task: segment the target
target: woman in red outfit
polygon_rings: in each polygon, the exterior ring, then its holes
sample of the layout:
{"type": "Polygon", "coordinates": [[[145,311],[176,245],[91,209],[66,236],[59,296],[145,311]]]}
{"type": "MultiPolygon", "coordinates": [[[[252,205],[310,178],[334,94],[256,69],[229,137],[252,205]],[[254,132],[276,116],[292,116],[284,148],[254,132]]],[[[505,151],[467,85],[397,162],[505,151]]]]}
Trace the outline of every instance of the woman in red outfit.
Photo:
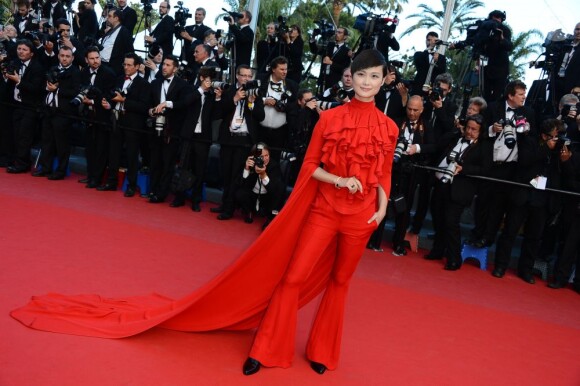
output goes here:
{"type": "Polygon", "coordinates": [[[336,368],[339,356],[345,299],[349,283],[369,237],[385,215],[390,185],[393,153],[398,133],[397,125],[374,106],[374,97],[383,81],[385,60],[377,50],[368,50],[359,54],[353,63],[352,69],[355,97],[345,105],[323,112],[314,132],[299,176],[292,194],[280,213],[253,244],[227,268],[212,280],[183,298],[175,300],[158,294],[120,298],[108,298],[93,294],[73,295],[49,294],[33,297],[28,304],[10,312],[14,318],[32,329],[95,337],[121,338],[135,335],[154,327],[191,332],[222,330],[245,330],[259,326],[250,355],[244,366],[244,373],[248,375],[258,371],[261,365],[287,367],[292,363],[297,310],[325,290],[308,342],[307,355],[317,373],[336,368]]]}
{"type": "Polygon", "coordinates": [[[292,258],[282,280],[276,288],[256,335],[250,354],[243,367],[244,375],[250,375],[259,371],[261,365],[289,368],[293,357],[297,315],[300,289],[329,245],[336,242],[336,252],[332,270],[308,340],[307,355],[313,369],[321,375],[327,369],[335,369],[338,362],[346,296],[351,278],[371,234],[385,216],[390,185],[390,175],[393,144],[387,140],[396,130],[388,118],[375,108],[374,98],[382,84],[385,73],[385,60],[377,50],[368,50],[361,53],[352,64],[353,83],[355,96],[351,102],[323,113],[314,131],[303,165],[308,170],[314,169],[311,177],[319,182],[317,191],[292,258]],[[344,125],[345,121],[355,125],[344,125]]]}

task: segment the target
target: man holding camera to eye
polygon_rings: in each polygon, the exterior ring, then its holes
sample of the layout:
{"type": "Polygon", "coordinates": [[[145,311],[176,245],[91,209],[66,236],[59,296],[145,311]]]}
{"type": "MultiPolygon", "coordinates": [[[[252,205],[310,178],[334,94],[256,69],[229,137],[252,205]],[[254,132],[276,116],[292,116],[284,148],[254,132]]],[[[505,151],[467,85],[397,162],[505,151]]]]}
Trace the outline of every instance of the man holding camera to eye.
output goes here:
{"type": "MultiPolygon", "coordinates": [[[[534,113],[531,108],[524,106],[526,95],[526,86],[521,80],[515,80],[508,83],[505,90],[505,100],[490,103],[485,113],[485,121],[488,126],[483,133],[483,137],[492,143],[493,165],[489,176],[501,180],[514,181],[518,174],[519,149],[520,142],[529,136],[536,138],[534,113]],[[516,124],[521,124],[520,128],[516,130],[516,124]]],[[[484,234],[476,234],[470,242],[477,247],[491,246],[494,242],[502,219],[510,207],[508,200],[513,190],[510,185],[502,183],[493,183],[489,184],[481,184],[478,199],[478,206],[481,202],[481,209],[475,219],[477,229],[481,229],[484,234]]],[[[494,270],[494,276],[503,277],[505,269],[494,270]]]]}
{"type": "Polygon", "coordinates": [[[236,70],[236,85],[223,93],[219,106],[219,111],[223,119],[219,131],[218,141],[220,145],[220,164],[223,183],[222,205],[211,209],[211,213],[219,213],[218,220],[227,220],[232,218],[235,207],[234,200],[235,182],[243,166],[250,147],[257,142],[258,134],[258,123],[264,119],[264,107],[262,99],[259,95],[259,86],[256,81],[252,80],[252,69],[247,65],[241,65],[236,70]]]}
{"type": "Polygon", "coordinates": [[[242,172],[235,193],[235,201],[241,207],[245,223],[252,223],[254,213],[264,213],[266,220],[261,229],[265,229],[282,207],[284,198],[285,189],[285,185],[282,179],[279,165],[275,161],[271,160],[269,147],[263,143],[258,143],[252,147],[250,154],[247,158],[242,172]]]}
{"type": "Polygon", "coordinates": [[[253,47],[254,33],[249,24],[252,19],[252,15],[249,11],[245,10],[235,16],[242,16],[235,18],[230,14],[228,21],[229,25],[229,30],[234,36],[234,41],[233,54],[235,58],[236,69],[241,64],[251,65],[251,55],[253,47]]]}
{"type": "Polygon", "coordinates": [[[317,83],[322,91],[340,82],[344,69],[351,65],[353,53],[346,43],[349,35],[348,29],[341,27],[337,27],[335,34],[335,41],[328,43],[325,52],[317,52],[319,51],[315,40],[311,36],[310,43],[310,49],[313,54],[318,54],[322,56],[322,64],[319,78],[317,83]]]}
{"type": "Polygon", "coordinates": [[[489,103],[493,101],[499,100],[506,85],[509,72],[509,55],[513,48],[513,44],[511,40],[511,29],[502,23],[506,18],[506,13],[495,9],[488,15],[488,21],[493,24],[493,28],[487,38],[483,45],[481,53],[488,58],[487,64],[484,68],[484,99],[489,103]]]}
{"type": "Polygon", "coordinates": [[[13,16],[13,24],[17,30],[18,38],[24,38],[25,32],[37,30],[38,26],[35,19],[33,15],[30,11],[30,2],[27,0],[19,0],[16,2],[17,12],[13,16]]]}
{"type": "Polygon", "coordinates": [[[147,57],[144,61],[144,63],[140,66],[139,71],[146,81],[147,80],[150,84],[157,78],[161,77],[160,66],[162,62],[164,55],[164,51],[158,44],[154,43],[149,48],[147,57]]]}
{"type": "Polygon", "coordinates": [[[397,122],[403,120],[406,114],[406,107],[409,97],[409,91],[405,85],[397,80],[397,72],[396,67],[391,64],[387,64],[387,74],[384,80],[384,84],[379,92],[375,97],[376,107],[397,122]]]}
{"type": "Polygon", "coordinates": [[[146,35],[144,39],[147,44],[150,45],[154,43],[158,44],[166,55],[173,55],[173,39],[174,25],[175,23],[173,17],[169,16],[170,7],[169,2],[164,1],[159,4],[160,21],[150,35],[146,35]]]}
{"type": "Polygon", "coordinates": [[[47,40],[44,44],[44,55],[40,56],[45,67],[47,68],[58,65],[58,58],[55,52],[58,53],[61,47],[66,47],[70,48],[74,57],[73,62],[74,66],[85,67],[87,62],[84,59],[84,45],[76,38],[71,36],[71,26],[67,19],[58,19],[55,22],[56,35],[53,35],[53,39],[47,40]]]}
{"type": "Polygon", "coordinates": [[[47,76],[46,89],[48,93],[46,99],[46,109],[42,124],[41,153],[39,164],[40,168],[33,173],[34,177],[46,177],[50,180],[60,180],[64,179],[68,165],[70,153],[69,132],[78,113],[78,108],[71,104],[71,100],[77,96],[81,83],[79,69],[73,63],[73,52],[69,46],[61,46],[58,55],[59,65],[51,68],[47,76]],[[57,168],[53,170],[53,160],[56,155],[58,162],[57,168]]]}
{"type": "MultiPolygon", "coordinates": [[[[124,78],[118,80],[109,97],[101,101],[102,107],[113,114],[113,124],[110,131],[108,169],[108,175],[106,183],[97,187],[98,191],[116,191],[118,183],[118,174],[123,146],[125,144],[127,161],[127,178],[128,184],[125,193],[125,197],[134,197],[136,190],[140,141],[145,124],[147,109],[150,99],[150,90],[149,83],[137,74],[142,59],[134,53],[127,53],[124,59],[124,78]]],[[[104,165],[100,165],[99,170],[104,170],[104,165]]]]}
{"type": "Polygon", "coordinates": [[[270,64],[270,75],[262,79],[260,88],[264,106],[265,118],[260,122],[258,134],[261,142],[268,143],[271,147],[270,152],[270,156],[277,161],[279,161],[280,153],[285,146],[288,134],[288,130],[286,112],[286,105],[295,101],[298,90],[298,87],[296,83],[286,78],[288,69],[288,61],[285,57],[281,57],[274,58],[270,64]]]}
{"type": "Polygon", "coordinates": [[[580,99],[575,94],[566,94],[560,99],[559,106],[559,116],[556,118],[564,123],[566,136],[571,140],[570,149],[574,151],[580,150],[580,99]]]}
{"type": "Polygon", "coordinates": [[[96,188],[102,181],[106,165],[109,145],[109,125],[111,117],[110,111],[106,110],[102,104],[103,99],[112,91],[115,85],[115,75],[113,71],[107,67],[102,66],[99,50],[95,47],[90,47],[86,50],[85,59],[88,66],[81,70],[81,83],[82,87],[90,87],[90,92],[84,95],[82,100],[84,117],[88,119],[87,126],[85,151],[87,171],[87,175],[86,179],[82,179],[78,182],[86,183],[86,188],[96,188]]]}
{"type": "Polygon", "coordinates": [[[66,16],[66,11],[60,0],[52,0],[45,2],[42,6],[42,13],[43,17],[47,19],[48,23],[55,26],[57,20],[62,18],[66,19],[67,15],[66,16]]]}
{"type": "Polygon", "coordinates": [[[41,103],[44,95],[45,80],[44,71],[40,63],[36,60],[34,47],[30,41],[22,39],[17,41],[16,51],[18,60],[13,61],[12,71],[4,70],[2,74],[4,79],[8,84],[8,94],[12,96],[11,100],[14,104],[14,109],[12,117],[14,136],[15,152],[13,165],[8,166],[6,172],[16,174],[29,171],[31,164],[30,153],[38,123],[36,110],[41,103]]]}
{"type": "Polygon", "coordinates": [[[206,16],[206,10],[200,7],[195,10],[194,16],[195,24],[187,26],[179,33],[179,38],[183,39],[183,46],[180,59],[182,60],[186,60],[186,55],[191,49],[192,43],[197,40],[198,41],[203,41],[205,32],[211,28],[203,24],[203,22],[206,16]]]}
{"type": "Polygon", "coordinates": [[[149,203],[163,203],[168,194],[179,150],[179,137],[185,120],[187,109],[191,105],[192,91],[186,81],[175,75],[180,65],[178,59],[173,56],[167,56],[163,61],[162,72],[163,78],[155,80],[151,85],[151,103],[153,107],[149,109],[149,114],[155,121],[155,126],[150,135],[151,157],[151,193],[149,199],[149,203]]]}
{"type": "Polygon", "coordinates": [[[354,92],[352,82],[352,75],[351,71],[350,66],[344,69],[341,80],[336,84],[329,88],[324,91],[320,100],[332,102],[347,103],[354,96],[354,92]]]}

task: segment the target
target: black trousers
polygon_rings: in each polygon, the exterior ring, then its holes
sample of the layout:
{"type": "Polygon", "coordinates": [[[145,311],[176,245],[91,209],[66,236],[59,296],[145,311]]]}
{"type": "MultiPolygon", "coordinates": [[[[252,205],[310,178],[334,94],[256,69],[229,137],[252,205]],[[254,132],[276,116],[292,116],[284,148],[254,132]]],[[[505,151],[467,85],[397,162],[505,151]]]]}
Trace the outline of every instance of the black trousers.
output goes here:
{"type": "Polygon", "coordinates": [[[73,122],[72,119],[60,115],[58,111],[49,111],[43,120],[41,143],[41,151],[40,164],[43,171],[51,171],[57,174],[65,175],[68,165],[70,154],[69,132],[73,122]],[[52,165],[55,155],[58,161],[58,167],[53,171],[52,165]]]}
{"type": "Polygon", "coordinates": [[[261,194],[259,195],[253,192],[253,190],[246,187],[241,187],[236,190],[235,195],[235,203],[247,213],[263,212],[269,219],[275,217],[272,213],[273,210],[279,211],[282,206],[284,198],[284,193],[283,184],[270,183],[266,188],[269,191],[265,194],[261,194]],[[255,207],[259,199],[259,210],[255,207]]]}
{"type": "Polygon", "coordinates": [[[555,272],[555,279],[562,283],[567,283],[569,280],[575,265],[576,269],[576,272],[574,280],[574,286],[580,288],[580,214],[578,211],[568,207],[569,213],[573,213],[571,217],[570,221],[567,225],[567,230],[564,235],[565,238],[563,250],[556,263],[555,272]]]}
{"type": "Polygon", "coordinates": [[[87,126],[86,136],[85,153],[87,168],[87,177],[90,182],[94,182],[98,184],[102,183],[105,169],[107,164],[109,149],[109,129],[105,124],[89,123],[87,126]]]}
{"type": "Polygon", "coordinates": [[[461,216],[466,206],[465,204],[455,201],[451,198],[451,185],[442,183],[436,180],[433,191],[431,203],[431,209],[433,224],[435,232],[435,238],[431,254],[437,256],[446,256],[448,262],[461,264],[461,237],[460,222],[461,216]]]}
{"type": "Polygon", "coordinates": [[[235,209],[234,194],[235,196],[235,183],[244,166],[249,153],[252,142],[249,136],[237,137],[238,139],[239,145],[227,144],[228,145],[220,144],[220,164],[223,181],[223,187],[222,204],[225,213],[232,214],[235,209]]]}
{"type": "Polygon", "coordinates": [[[539,256],[542,235],[548,216],[548,210],[544,207],[535,207],[527,205],[512,205],[506,216],[505,226],[498,240],[496,251],[495,261],[496,267],[508,269],[511,258],[511,252],[516,237],[522,225],[524,225],[524,237],[521,249],[521,254],[518,263],[518,273],[524,275],[532,274],[534,262],[539,256]]]}
{"type": "Polygon", "coordinates": [[[267,144],[270,148],[270,158],[279,161],[280,159],[281,150],[285,149],[286,144],[288,135],[288,129],[286,124],[281,127],[276,129],[267,128],[262,126],[259,127],[259,141],[267,144]]]}
{"type": "Polygon", "coordinates": [[[410,212],[412,208],[418,182],[416,170],[410,166],[400,165],[402,166],[393,169],[392,182],[392,189],[391,198],[402,194],[404,196],[406,204],[406,209],[402,212],[395,214],[395,230],[392,239],[393,249],[403,245],[406,232],[410,222],[410,212]]]}
{"type": "MultiPolygon", "coordinates": [[[[173,138],[151,134],[150,137],[151,161],[150,175],[151,177],[151,192],[161,199],[165,199],[169,193],[171,181],[175,170],[175,166],[177,161],[180,143],[173,138]]],[[[138,152],[139,145],[138,140],[136,146],[138,152]]]]}
{"type": "Polygon", "coordinates": [[[2,118],[3,123],[0,126],[0,162],[5,165],[12,165],[14,158],[15,149],[14,134],[13,124],[12,107],[0,105],[0,115],[2,118]]]}
{"type": "MultiPolygon", "coordinates": [[[[207,165],[211,143],[206,141],[202,142],[193,140],[189,142],[189,153],[187,157],[187,165],[184,166],[192,172],[195,177],[193,185],[191,189],[192,191],[192,203],[200,203],[202,200],[203,183],[205,178],[205,173],[207,165]]],[[[181,198],[185,198],[185,192],[176,192],[176,196],[181,196],[181,198]]],[[[182,146],[181,152],[185,151],[185,147],[182,146]]]]}
{"type": "MultiPolygon", "coordinates": [[[[126,175],[128,182],[128,186],[135,188],[137,181],[137,175],[139,163],[139,147],[142,133],[126,128],[116,127],[111,129],[109,136],[109,155],[108,168],[107,183],[117,185],[118,181],[118,172],[121,165],[121,157],[124,148],[126,153],[127,167],[126,175]]],[[[123,121],[119,119],[119,126],[125,126],[123,121]]]]}
{"type": "Polygon", "coordinates": [[[494,70],[487,69],[489,68],[485,66],[484,75],[484,99],[489,103],[500,99],[502,95],[507,84],[507,75],[504,77],[498,77],[497,74],[490,74],[489,72],[494,70]]]}
{"type": "Polygon", "coordinates": [[[16,107],[13,113],[13,123],[15,147],[14,162],[14,166],[19,167],[29,168],[31,164],[31,159],[30,155],[35,136],[38,126],[38,114],[32,109],[28,109],[16,107]]]}
{"type": "Polygon", "coordinates": [[[412,221],[411,231],[416,234],[419,234],[422,228],[424,220],[427,214],[429,208],[430,198],[434,184],[436,180],[433,174],[425,170],[416,170],[417,176],[417,182],[419,185],[419,189],[415,214],[414,215],[412,221]]]}

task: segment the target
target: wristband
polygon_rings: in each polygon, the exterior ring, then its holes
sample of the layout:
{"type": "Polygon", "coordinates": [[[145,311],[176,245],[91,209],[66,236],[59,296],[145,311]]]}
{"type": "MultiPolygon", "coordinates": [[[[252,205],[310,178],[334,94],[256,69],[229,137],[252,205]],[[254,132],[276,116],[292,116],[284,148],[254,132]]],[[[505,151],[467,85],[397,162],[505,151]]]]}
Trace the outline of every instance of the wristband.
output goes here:
{"type": "Polygon", "coordinates": [[[335,181],[334,182],[335,188],[337,189],[341,189],[340,185],[339,187],[339,181],[343,178],[341,177],[337,177],[335,181]]]}

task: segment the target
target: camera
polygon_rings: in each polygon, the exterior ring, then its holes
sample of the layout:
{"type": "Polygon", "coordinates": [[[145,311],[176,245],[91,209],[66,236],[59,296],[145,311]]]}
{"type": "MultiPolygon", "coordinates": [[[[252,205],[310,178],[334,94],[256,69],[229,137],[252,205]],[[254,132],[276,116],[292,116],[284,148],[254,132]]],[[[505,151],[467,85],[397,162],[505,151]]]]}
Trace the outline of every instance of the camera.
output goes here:
{"type": "Polygon", "coordinates": [[[2,73],[4,74],[15,75],[18,71],[18,67],[13,63],[5,63],[5,62],[0,64],[0,68],[2,73]]]}
{"type": "Polygon", "coordinates": [[[328,40],[332,38],[335,34],[334,25],[324,19],[323,19],[313,21],[319,27],[312,30],[311,36],[313,39],[319,36],[323,40],[328,40]]]}
{"type": "Polygon", "coordinates": [[[280,156],[280,160],[286,160],[290,162],[294,162],[297,158],[296,154],[292,152],[286,151],[282,151],[280,156]]]}
{"type": "Polygon", "coordinates": [[[111,92],[111,96],[114,97],[115,97],[117,92],[118,93],[123,97],[126,97],[126,93],[124,92],[122,88],[118,87],[116,88],[114,88],[111,92]]]}
{"type": "Polygon", "coordinates": [[[215,89],[220,89],[224,90],[224,91],[229,89],[230,88],[230,84],[225,82],[217,81],[212,81],[211,83],[211,87],[215,89]]]}
{"type": "Polygon", "coordinates": [[[379,15],[374,14],[370,13],[366,13],[360,15],[356,17],[355,22],[353,28],[361,32],[361,36],[366,37],[370,37],[375,36],[383,32],[394,33],[398,25],[399,21],[398,17],[394,16],[393,18],[387,17],[386,18],[379,15]]]}
{"type": "Polygon", "coordinates": [[[564,146],[570,146],[571,142],[571,140],[567,137],[563,135],[559,135],[557,139],[554,151],[560,152],[564,146]]]}
{"type": "Polygon", "coordinates": [[[151,60],[152,60],[161,52],[161,48],[159,44],[155,43],[154,43],[150,45],[148,50],[147,53],[147,58],[151,60]]]}
{"type": "Polygon", "coordinates": [[[514,148],[517,142],[516,135],[516,131],[514,127],[511,123],[510,124],[509,122],[504,125],[503,129],[504,139],[504,143],[507,148],[512,149],[514,148]]]}
{"type": "Polygon", "coordinates": [[[455,151],[451,151],[449,155],[447,157],[448,166],[440,173],[442,173],[442,177],[440,179],[441,182],[445,184],[450,183],[452,182],[457,168],[457,157],[458,153],[455,151]]]}
{"type": "Polygon", "coordinates": [[[287,25],[287,18],[283,16],[279,15],[277,19],[278,23],[276,26],[276,33],[279,35],[283,35],[288,33],[289,32],[289,28],[287,25]]]}
{"type": "Polygon", "coordinates": [[[568,117],[569,113],[575,111],[578,115],[578,111],[580,107],[580,102],[576,103],[578,104],[567,104],[562,107],[561,114],[561,118],[565,123],[569,124],[574,123],[575,118],[572,118],[568,117]]]}
{"type": "Polygon", "coordinates": [[[241,19],[245,16],[241,13],[229,11],[228,11],[224,8],[221,9],[226,12],[229,16],[225,16],[224,15],[223,20],[227,22],[234,21],[234,22],[238,20],[239,19],[241,19]]]}
{"type": "Polygon", "coordinates": [[[160,113],[158,114],[152,114],[153,116],[147,120],[147,126],[151,128],[154,128],[157,134],[157,136],[161,136],[166,124],[165,109],[160,113]]]}
{"type": "Polygon", "coordinates": [[[85,36],[82,41],[83,45],[88,48],[89,47],[95,47],[100,51],[102,51],[104,49],[103,45],[99,43],[99,41],[95,38],[91,36],[85,36]]]}
{"type": "Polygon", "coordinates": [[[336,94],[338,99],[342,101],[343,100],[347,98],[352,99],[354,96],[354,90],[347,90],[343,88],[340,88],[337,92],[336,94]]]}
{"type": "Polygon", "coordinates": [[[104,6],[105,9],[110,10],[115,8],[115,5],[113,0],[107,0],[104,6]]]}
{"type": "Polygon", "coordinates": [[[441,98],[443,97],[443,91],[441,88],[439,83],[437,83],[432,89],[429,95],[429,98],[431,102],[433,102],[437,101],[441,98]]]}
{"type": "Polygon", "coordinates": [[[241,87],[246,93],[246,97],[254,96],[259,98],[260,94],[260,88],[259,88],[261,84],[260,80],[252,80],[248,81],[243,85],[241,87]]]}
{"type": "Polygon", "coordinates": [[[292,95],[291,91],[287,90],[285,91],[284,91],[280,97],[280,99],[276,101],[274,108],[279,112],[285,112],[286,110],[286,103],[288,98],[292,96],[292,95]]]}
{"type": "Polygon", "coordinates": [[[70,102],[70,104],[77,107],[82,104],[85,97],[89,99],[96,100],[101,99],[98,97],[102,94],[98,88],[93,86],[89,84],[87,85],[81,86],[81,90],[79,92],[70,102]]]}
{"type": "Polygon", "coordinates": [[[186,24],[188,19],[192,17],[192,15],[189,11],[189,9],[183,6],[183,1],[178,1],[176,6],[173,7],[177,9],[175,12],[174,17],[174,29],[175,35],[177,39],[182,39],[181,34],[185,29],[186,24]]]}
{"type": "MultiPolygon", "coordinates": [[[[264,168],[264,159],[262,155],[262,152],[264,148],[263,144],[257,144],[256,149],[253,154],[254,167],[264,168]]],[[[252,170],[255,171],[255,170],[256,169],[252,170]]]]}
{"type": "Polygon", "coordinates": [[[180,64],[176,73],[176,77],[177,76],[182,79],[189,83],[191,83],[195,82],[195,77],[196,75],[192,68],[189,66],[187,61],[183,60],[180,64]]]}
{"type": "Polygon", "coordinates": [[[514,126],[517,134],[522,134],[530,131],[530,126],[525,117],[526,116],[519,115],[514,117],[514,126]]]}
{"type": "MultiPolygon", "coordinates": [[[[24,37],[32,42],[33,42],[37,41],[44,45],[48,39],[48,37],[46,34],[36,31],[25,31],[24,36],[24,37]]],[[[46,23],[45,25],[44,29],[45,27],[46,29],[46,23]]]]}
{"type": "Polygon", "coordinates": [[[54,84],[58,83],[60,80],[66,78],[67,74],[65,69],[60,69],[57,67],[52,67],[46,74],[46,79],[49,83],[54,84]]]}
{"type": "Polygon", "coordinates": [[[337,102],[319,101],[317,99],[317,104],[316,102],[317,107],[321,110],[326,110],[337,107],[341,105],[341,103],[337,102]]]}
{"type": "Polygon", "coordinates": [[[397,143],[394,152],[394,162],[397,163],[399,162],[403,154],[407,149],[409,144],[408,140],[404,137],[400,136],[397,141],[397,143]]]}

